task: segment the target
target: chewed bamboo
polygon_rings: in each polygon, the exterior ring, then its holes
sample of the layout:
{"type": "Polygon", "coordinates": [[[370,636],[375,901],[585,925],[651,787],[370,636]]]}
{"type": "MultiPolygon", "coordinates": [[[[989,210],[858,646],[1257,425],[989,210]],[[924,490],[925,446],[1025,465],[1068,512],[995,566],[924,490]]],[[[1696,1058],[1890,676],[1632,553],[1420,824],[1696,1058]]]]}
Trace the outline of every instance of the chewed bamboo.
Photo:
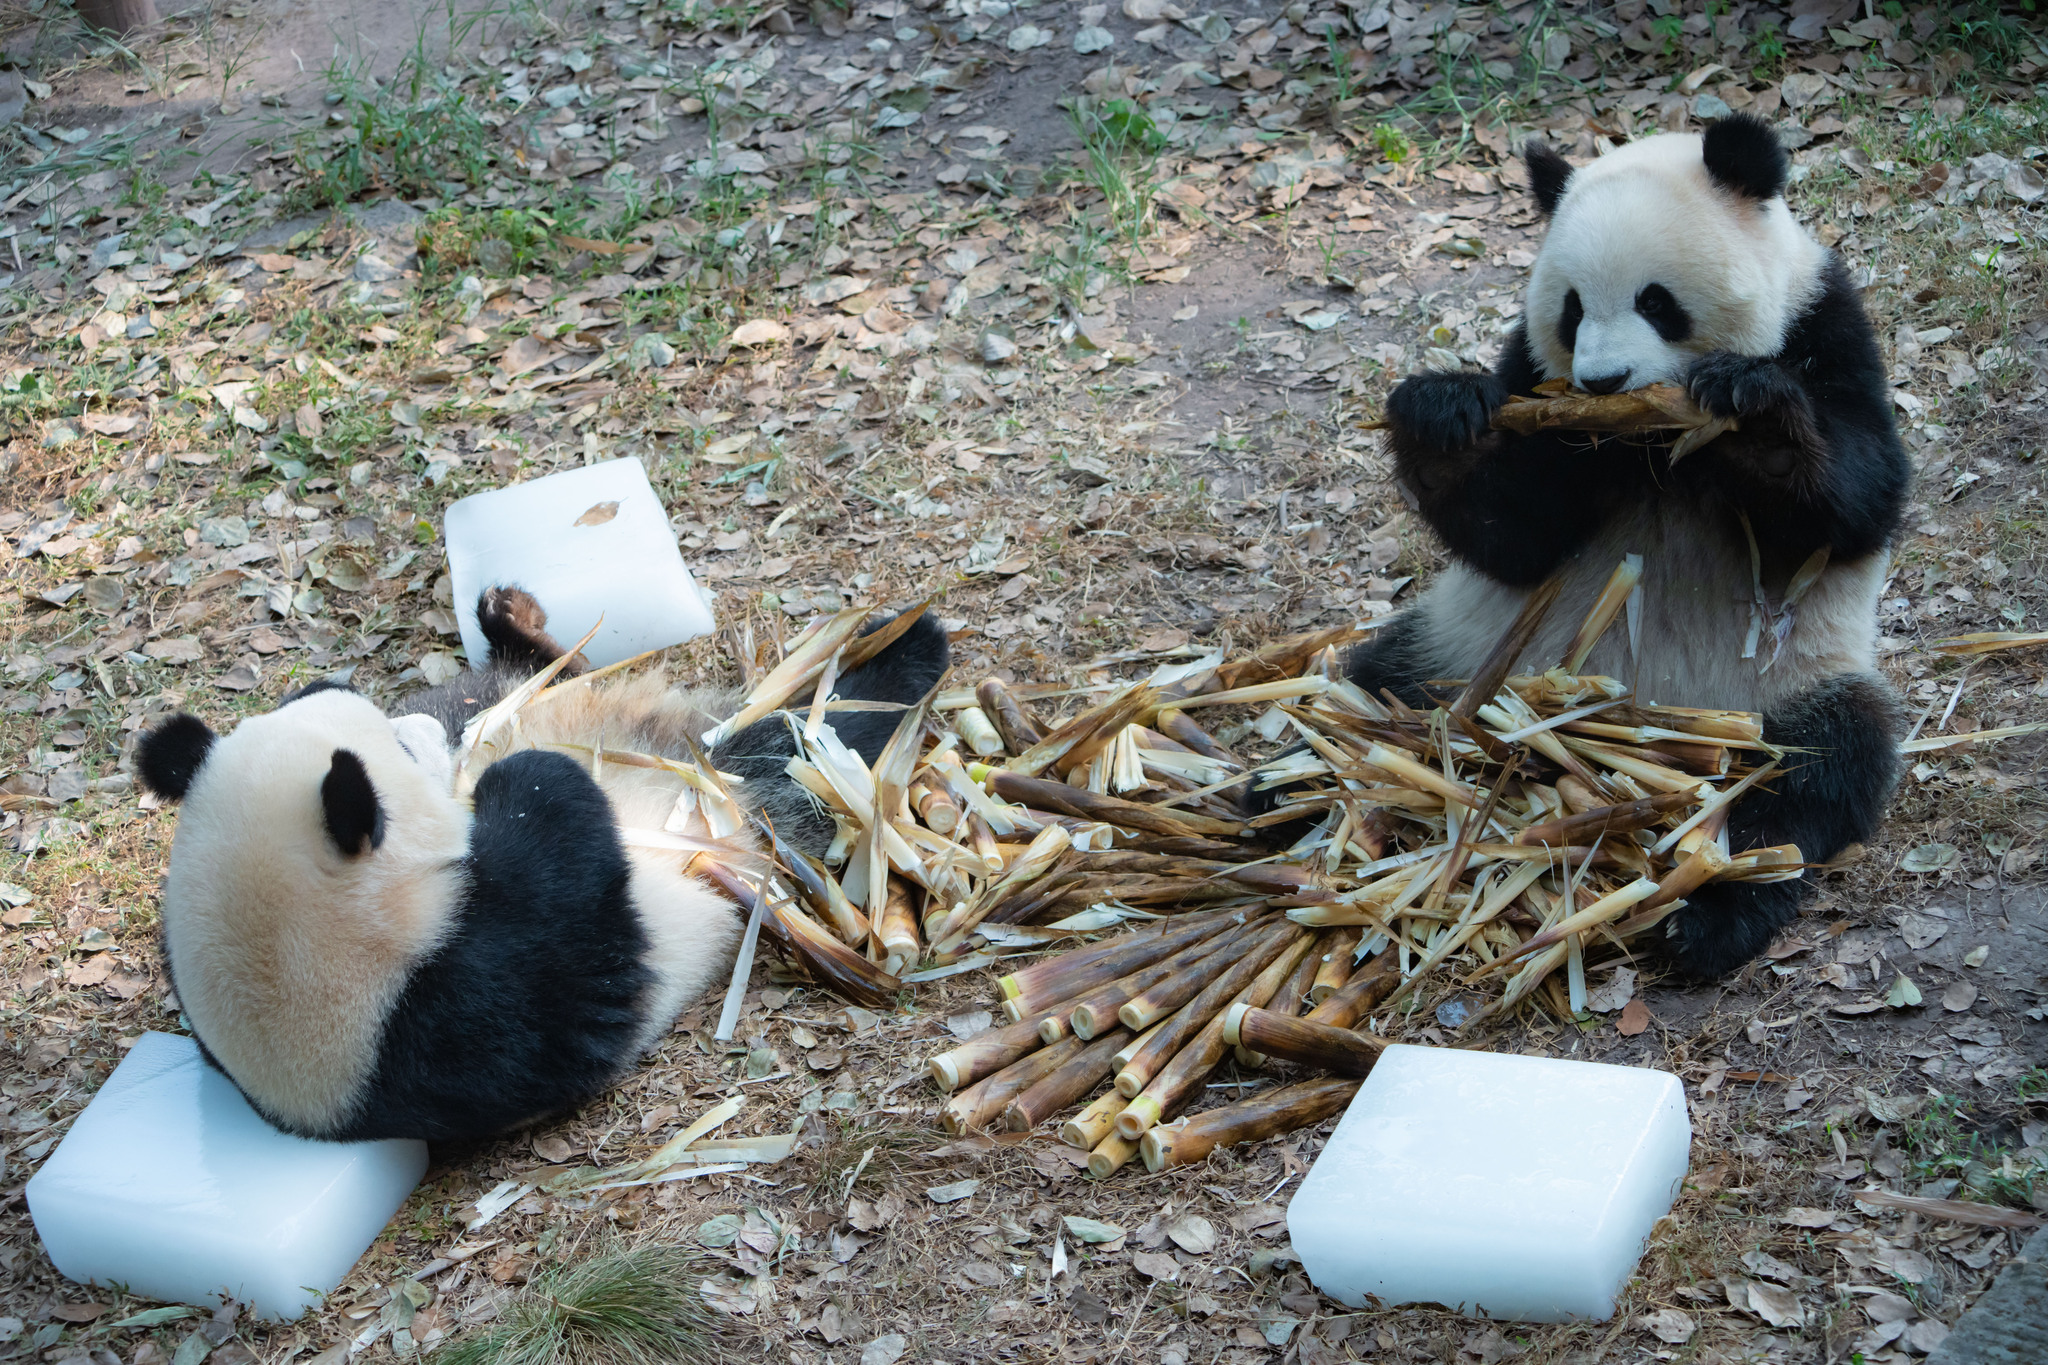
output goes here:
{"type": "Polygon", "coordinates": [[[915,964],[921,951],[911,886],[903,877],[891,875],[888,880],[885,905],[877,930],[877,937],[884,955],[883,969],[891,974],[901,976],[906,966],[915,964]]]}
{"type": "Polygon", "coordinates": [[[1155,1171],[1203,1160],[1214,1149],[1252,1142],[1309,1127],[1341,1111],[1359,1091],[1359,1081],[1336,1079],[1306,1081],[1257,1095],[1165,1125],[1153,1127],[1141,1141],[1140,1152],[1149,1170],[1155,1171]]]}
{"type": "Polygon", "coordinates": [[[999,757],[1006,753],[1004,740],[985,713],[978,706],[969,706],[954,713],[954,721],[963,739],[974,754],[984,758],[999,757]]]}

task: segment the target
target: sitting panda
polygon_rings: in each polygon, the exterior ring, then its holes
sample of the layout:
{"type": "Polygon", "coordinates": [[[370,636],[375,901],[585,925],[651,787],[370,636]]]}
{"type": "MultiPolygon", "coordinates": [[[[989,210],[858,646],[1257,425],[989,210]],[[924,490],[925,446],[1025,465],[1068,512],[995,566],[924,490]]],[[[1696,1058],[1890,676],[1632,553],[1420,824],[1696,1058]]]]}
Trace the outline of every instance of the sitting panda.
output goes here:
{"type": "MultiPolygon", "coordinates": [[[[484,1138],[573,1107],[612,1084],[667,1030],[680,1009],[730,970],[742,926],[731,904],[689,870],[690,855],[621,834],[667,827],[683,783],[665,771],[590,760],[593,747],[691,760],[691,741],[733,710],[736,697],[670,689],[658,678],[557,683],[528,702],[465,801],[451,789],[462,724],[563,654],[534,599],[517,589],[493,588],[478,603],[490,655],[480,669],[415,697],[391,716],[347,686],[316,682],[220,737],[191,714],[174,715],[139,738],[135,766],[146,788],[182,803],[162,899],[164,956],[180,1004],[204,1052],[279,1129],[325,1140],[484,1138]]],[[[782,718],[774,715],[733,735],[710,756],[716,768],[744,779],[735,796],[798,848],[822,853],[833,826],[783,771],[793,743],[782,718]]],[[[842,699],[914,704],[936,685],[948,666],[947,636],[926,615],[836,686],[842,699]]],[[[873,762],[901,714],[886,708],[833,713],[840,738],[873,762]]],[[[681,832],[710,838],[701,810],[681,832]]]]}
{"type": "MultiPolygon", "coordinates": [[[[1796,752],[1731,814],[1731,849],[1794,843],[1815,864],[1872,835],[1896,776],[1899,702],[1875,668],[1875,611],[1910,479],[1876,337],[1843,264],[1796,223],[1783,197],[1789,160],[1767,124],[1738,114],[1697,135],[1661,134],[1617,148],[1578,170],[1537,139],[1523,148],[1532,189],[1549,226],[1532,271],[1523,313],[1493,373],[1427,373],[1405,379],[1390,396],[1386,417],[1397,474],[1455,560],[1430,589],[1349,658],[1348,675],[1374,696],[1383,687],[1418,705],[1424,680],[1470,677],[1536,586],[1559,575],[1563,591],[1521,665],[1552,666],[1624,554],[1642,555],[1640,615],[1628,631],[1609,631],[1586,667],[1629,683],[1644,702],[1762,711],[1766,739],[1796,752]],[[1705,411],[1739,425],[1674,465],[1664,445],[1554,431],[1524,437],[1488,428],[1503,400],[1558,377],[1600,395],[1661,383],[1683,385],[1705,411]],[[1788,603],[1795,576],[1812,580],[1788,603]]],[[[1667,949],[1681,970],[1700,977],[1721,974],[1761,952],[1811,889],[1801,880],[1709,885],[1667,923],[1667,949]]]]}

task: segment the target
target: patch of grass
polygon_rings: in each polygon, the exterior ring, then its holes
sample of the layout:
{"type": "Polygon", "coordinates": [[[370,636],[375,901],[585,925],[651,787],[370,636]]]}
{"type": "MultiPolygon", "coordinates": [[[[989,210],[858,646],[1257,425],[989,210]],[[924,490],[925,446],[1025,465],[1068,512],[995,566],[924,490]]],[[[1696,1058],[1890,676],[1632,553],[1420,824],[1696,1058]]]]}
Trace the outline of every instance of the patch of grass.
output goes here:
{"type": "Polygon", "coordinates": [[[415,240],[430,282],[475,269],[500,278],[520,273],[541,259],[550,248],[552,221],[530,207],[477,210],[451,206],[432,212],[418,230],[415,240]]]}
{"type": "MultiPolygon", "coordinates": [[[[1950,1094],[1933,1096],[1926,1109],[1903,1125],[1901,1146],[1913,1161],[1913,1178],[1923,1181],[1954,1177],[1961,1182],[1960,1197],[1974,1197],[2021,1208],[2030,1207],[2032,1190],[2045,1173],[2035,1162],[2014,1162],[2009,1144],[1998,1141],[1970,1103],[1950,1094]]],[[[2048,1080],[2029,1072],[2033,1084],[2037,1092],[2048,1080]]]]}
{"type": "Polygon", "coordinates": [[[1069,106],[1069,117],[1083,144],[1085,180],[1103,196],[1106,214],[1115,232],[1134,247],[1150,234],[1154,225],[1154,199],[1157,187],[1156,157],[1167,146],[1167,138],[1143,108],[1125,98],[1105,100],[1078,99],[1069,106]]]}
{"type": "Polygon", "coordinates": [[[438,1365],[665,1365],[716,1359],[715,1318],[697,1288],[708,1269],[699,1254],[680,1247],[648,1246],[615,1251],[551,1268],[536,1275],[491,1328],[458,1341],[435,1355],[438,1365]]]}

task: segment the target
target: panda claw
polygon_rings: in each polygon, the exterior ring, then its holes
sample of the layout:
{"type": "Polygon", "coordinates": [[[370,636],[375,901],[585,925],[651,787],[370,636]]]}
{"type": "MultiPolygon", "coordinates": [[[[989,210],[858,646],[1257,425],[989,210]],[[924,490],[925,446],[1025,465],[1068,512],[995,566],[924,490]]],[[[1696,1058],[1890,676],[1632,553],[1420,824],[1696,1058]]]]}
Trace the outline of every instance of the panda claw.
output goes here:
{"type": "Polygon", "coordinates": [[[1417,450],[1446,453],[1470,449],[1488,432],[1493,415],[1507,397],[1504,386],[1493,374],[1439,372],[1411,376],[1398,385],[1388,401],[1387,420],[1397,437],[1417,450]]]}
{"type": "Polygon", "coordinates": [[[1694,401],[1713,417],[1727,419],[1754,417],[1799,404],[1800,392],[1796,381],[1773,359],[1719,351],[1707,353],[1695,362],[1688,376],[1687,387],[1694,401]]]}

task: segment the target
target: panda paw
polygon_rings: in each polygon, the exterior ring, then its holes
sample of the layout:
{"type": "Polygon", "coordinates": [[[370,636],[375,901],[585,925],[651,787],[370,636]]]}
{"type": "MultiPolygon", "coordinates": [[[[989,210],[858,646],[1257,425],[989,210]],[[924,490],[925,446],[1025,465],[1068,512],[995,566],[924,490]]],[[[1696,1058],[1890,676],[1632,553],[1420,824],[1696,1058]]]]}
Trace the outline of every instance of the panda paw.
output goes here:
{"type": "MultiPolygon", "coordinates": [[[[547,614],[534,597],[517,586],[496,585],[480,594],[477,605],[478,624],[490,647],[491,661],[539,671],[566,651],[546,630],[547,614]]],[[[588,667],[582,655],[577,653],[563,669],[572,676],[588,667]]]]}
{"type": "Polygon", "coordinates": [[[1396,388],[1388,401],[1387,420],[1397,439],[1414,450],[1435,453],[1449,453],[1471,449],[1488,432],[1493,415],[1508,397],[1504,385],[1491,374],[1471,372],[1421,374],[1409,377],[1396,388]]]}
{"type": "Polygon", "coordinates": [[[1687,386],[1694,401],[1711,416],[1728,419],[1753,418],[1776,412],[1804,411],[1806,395],[1796,379],[1772,358],[1745,356],[1719,350],[1700,357],[1690,369],[1687,386]]]}

